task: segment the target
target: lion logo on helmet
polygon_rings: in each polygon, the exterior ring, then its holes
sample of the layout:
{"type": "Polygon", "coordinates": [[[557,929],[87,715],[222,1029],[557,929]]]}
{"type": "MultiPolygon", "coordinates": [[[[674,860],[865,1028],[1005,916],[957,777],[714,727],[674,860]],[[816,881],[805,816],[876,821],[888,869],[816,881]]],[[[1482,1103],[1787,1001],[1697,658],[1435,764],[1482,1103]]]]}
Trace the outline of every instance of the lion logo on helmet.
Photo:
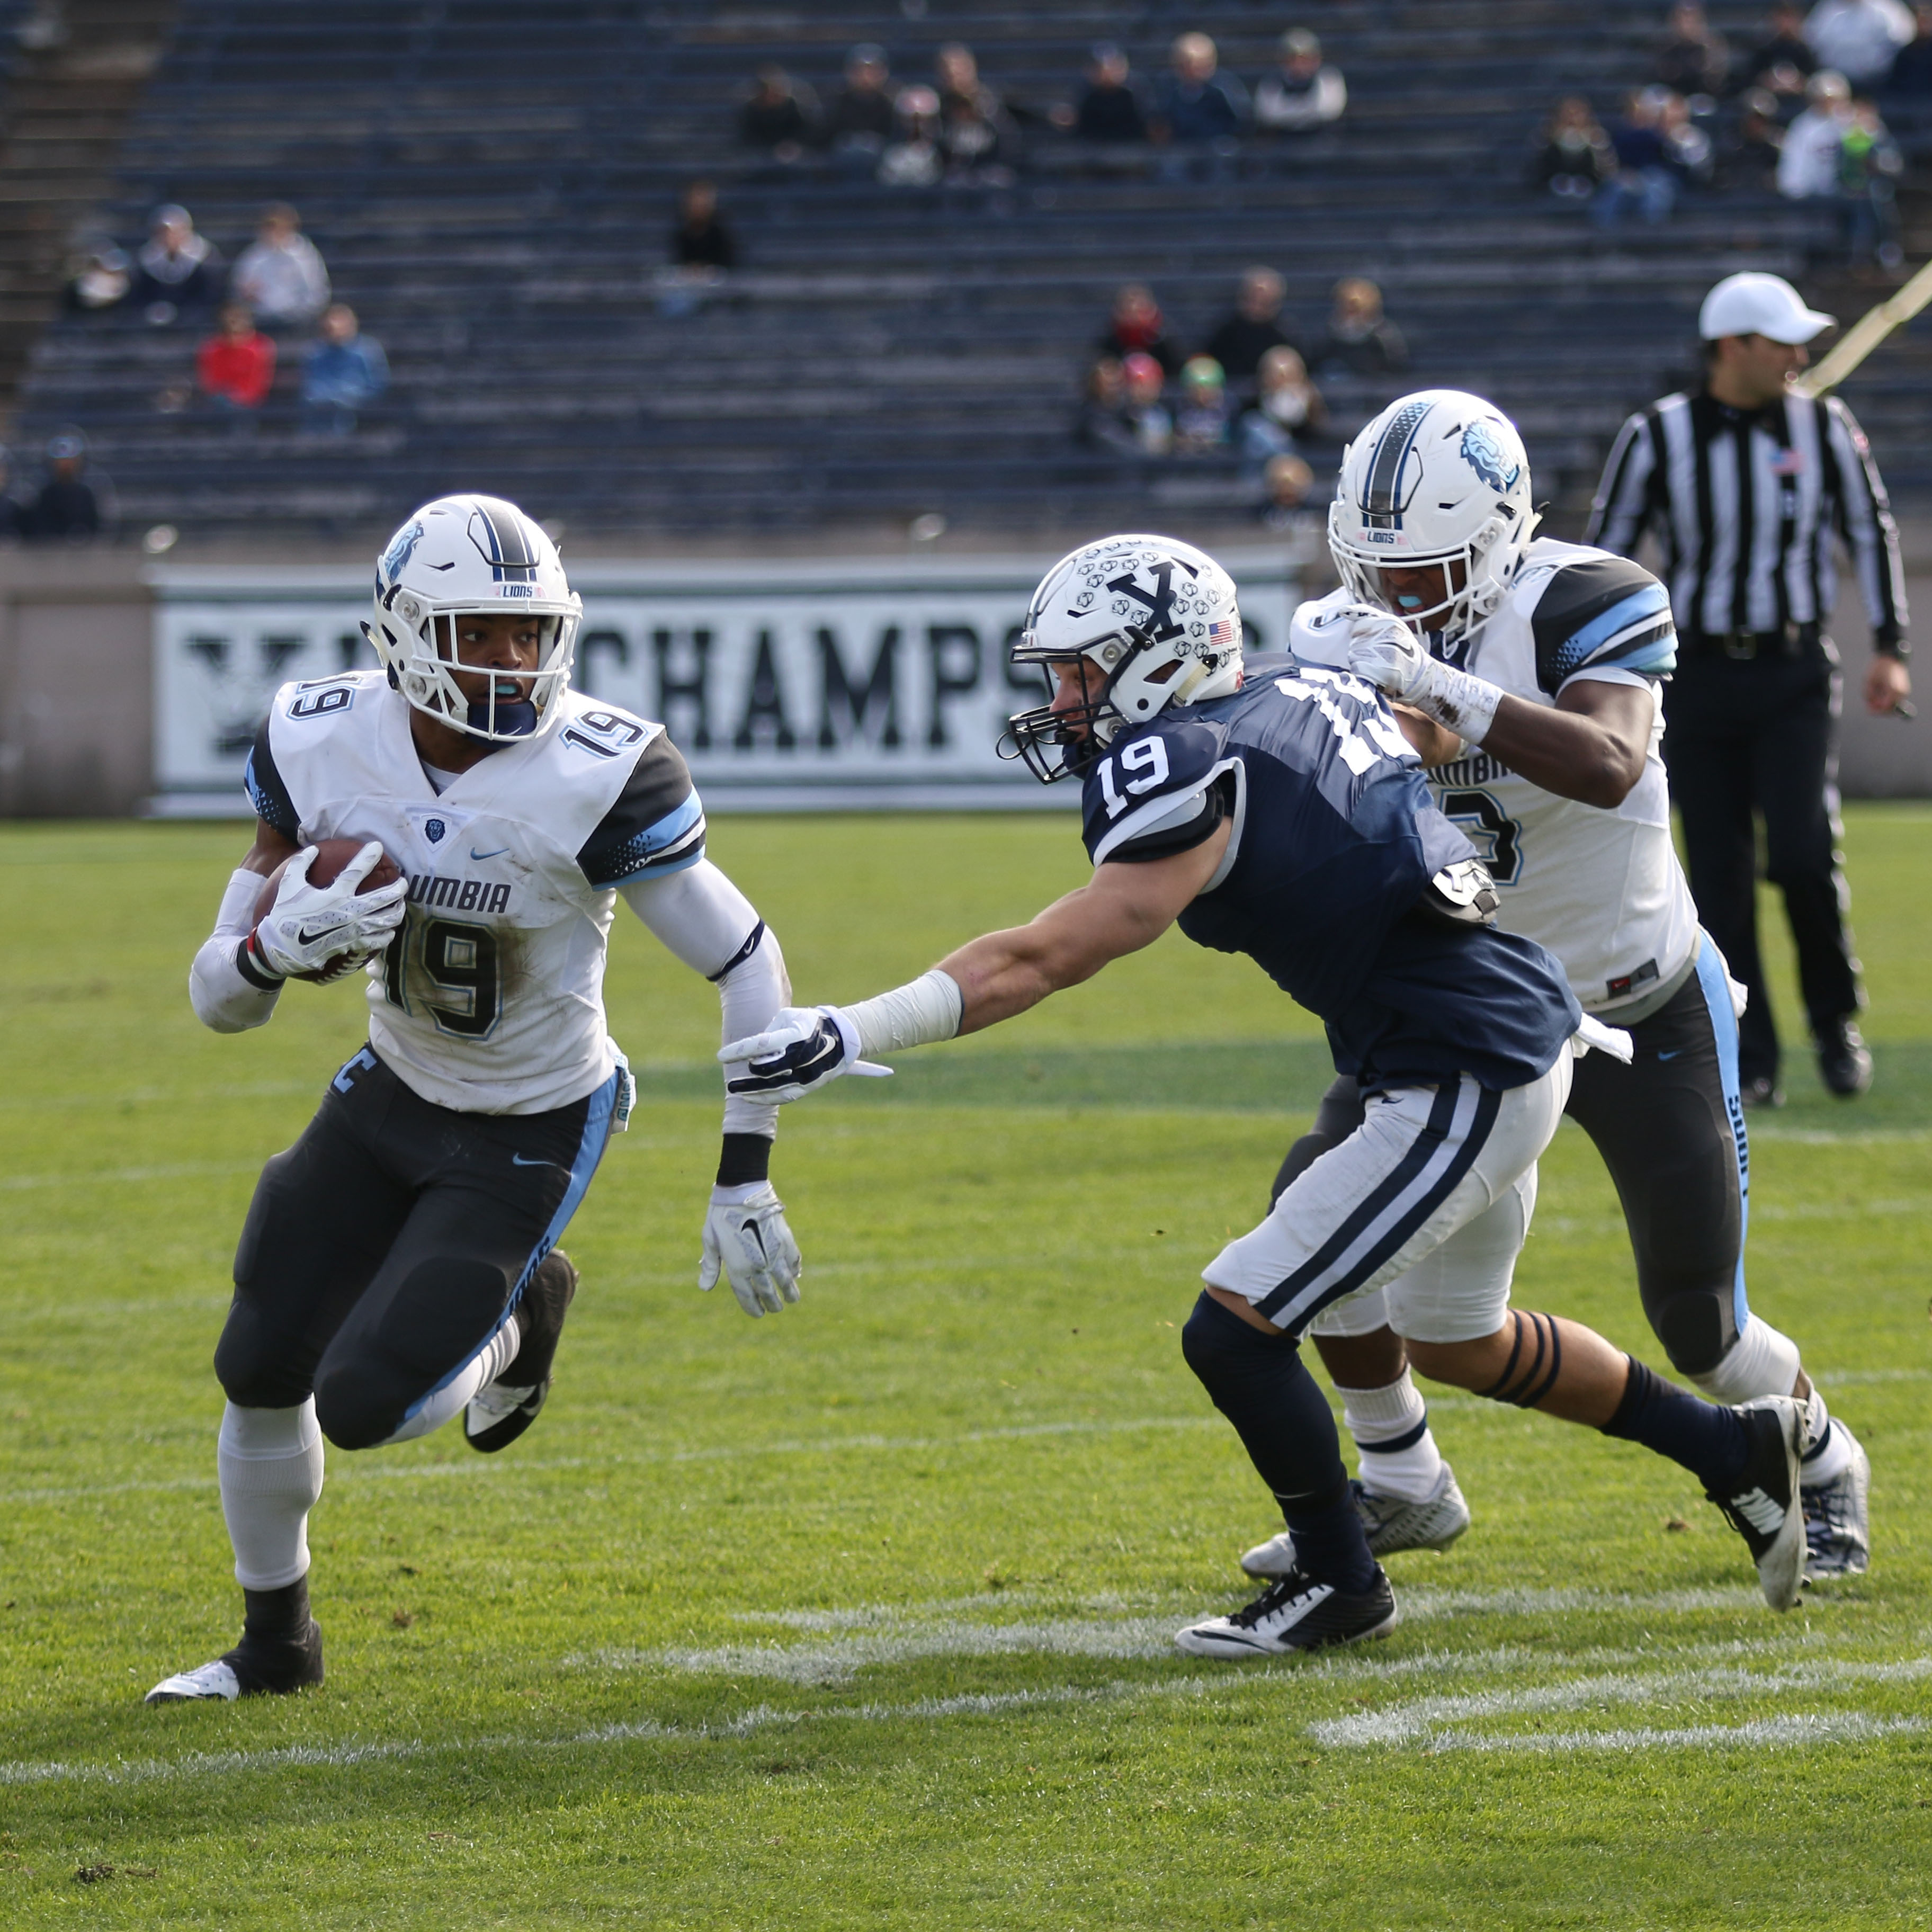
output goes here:
{"type": "Polygon", "coordinates": [[[1522,474],[1521,466],[1509,458],[1492,424],[1479,419],[1469,424],[1464,431],[1459,453],[1480,478],[1499,494],[1507,493],[1516,482],[1522,474]]]}
{"type": "Polygon", "coordinates": [[[406,566],[426,532],[421,520],[413,520],[398,530],[379,562],[379,571],[382,578],[392,583],[406,566]]]}

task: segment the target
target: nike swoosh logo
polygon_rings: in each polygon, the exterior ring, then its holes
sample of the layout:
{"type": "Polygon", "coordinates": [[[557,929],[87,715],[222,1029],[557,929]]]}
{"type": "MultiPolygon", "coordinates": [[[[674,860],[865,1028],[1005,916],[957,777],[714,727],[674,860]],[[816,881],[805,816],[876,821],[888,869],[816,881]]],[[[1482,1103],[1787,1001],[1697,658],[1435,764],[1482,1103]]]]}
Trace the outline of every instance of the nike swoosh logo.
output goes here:
{"type": "Polygon", "coordinates": [[[329,924],[311,932],[304,931],[298,934],[299,943],[305,946],[313,944],[340,929],[337,924],[329,924]]]}
{"type": "Polygon", "coordinates": [[[494,848],[490,852],[479,852],[471,848],[470,856],[472,862],[479,862],[508,853],[509,848],[494,848]]]}
{"type": "Polygon", "coordinates": [[[542,1160],[526,1160],[519,1154],[512,1153],[512,1165],[524,1167],[548,1166],[558,1167],[560,1171],[569,1172],[559,1163],[542,1160]]]}
{"type": "Polygon", "coordinates": [[[1660,1061],[1666,1061],[1677,1058],[1682,1050],[1678,1049],[1666,1052],[1660,1051],[1656,1056],[1660,1061]]]}

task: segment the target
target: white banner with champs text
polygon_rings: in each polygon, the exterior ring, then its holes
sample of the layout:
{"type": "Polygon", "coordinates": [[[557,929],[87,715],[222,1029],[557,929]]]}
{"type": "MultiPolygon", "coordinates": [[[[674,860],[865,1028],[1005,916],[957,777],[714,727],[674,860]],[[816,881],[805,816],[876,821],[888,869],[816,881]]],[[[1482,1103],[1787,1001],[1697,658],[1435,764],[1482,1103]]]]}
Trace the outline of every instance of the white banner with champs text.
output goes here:
{"type": "MultiPolygon", "coordinates": [[[[994,749],[1008,716],[1044,697],[1038,670],[1015,671],[1007,660],[1033,589],[1053,557],[932,557],[746,564],[584,562],[569,571],[585,606],[573,682],[580,691],[667,724],[711,811],[1075,807],[1074,787],[1045,788],[994,749]]],[[[182,567],[154,568],[155,814],[166,816],[248,816],[242,778],[248,749],[274,691],[283,683],[375,664],[362,632],[372,572],[347,568],[182,567]]],[[[1299,566],[1283,548],[1222,552],[1238,585],[1250,650],[1285,648],[1299,566]]]]}

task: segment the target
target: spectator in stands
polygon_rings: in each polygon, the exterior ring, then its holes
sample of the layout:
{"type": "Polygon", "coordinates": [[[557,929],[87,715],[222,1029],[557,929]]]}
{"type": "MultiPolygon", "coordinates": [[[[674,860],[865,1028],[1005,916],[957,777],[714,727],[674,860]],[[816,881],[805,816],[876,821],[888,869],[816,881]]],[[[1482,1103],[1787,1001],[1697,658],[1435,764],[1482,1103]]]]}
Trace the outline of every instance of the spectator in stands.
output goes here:
{"type": "Polygon", "coordinates": [[[1666,89],[1658,89],[1658,128],[1664,144],[1666,164],[1682,184],[1704,187],[1709,184],[1714,172],[1714,149],[1710,136],[1693,117],[1690,103],[1682,95],[1666,89]]]}
{"type": "Polygon", "coordinates": [[[303,428],[309,434],[347,436],[356,429],[358,412],[380,398],[388,386],[389,374],[386,355],[380,343],[361,332],[356,314],[347,304],[336,303],[324,311],[317,339],[305,352],[301,392],[303,428]]]}
{"type": "Polygon", "coordinates": [[[1586,99],[1578,95],[1560,100],[1544,126],[1534,170],[1534,179],[1560,202],[1581,206],[1616,171],[1616,150],[1586,99]]]}
{"type": "Polygon", "coordinates": [[[1150,354],[1138,352],[1126,356],[1121,364],[1124,392],[1124,419],[1129,424],[1140,453],[1143,457],[1163,458],[1172,453],[1174,436],[1173,418],[1162,400],[1167,376],[1160,362],[1150,354]]]}
{"type": "Polygon", "coordinates": [[[1231,387],[1244,397],[1252,394],[1256,373],[1264,355],[1272,349],[1292,344],[1292,338],[1281,325],[1280,316],[1286,296],[1286,284],[1281,275],[1270,268],[1258,267],[1244,271],[1238,285],[1234,309],[1220,325],[1205,345],[1205,352],[1220,364],[1231,387]]]}
{"type": "Polygon", "coordinates": [[[211,243],[196,232],[191,216],[185,208],[170,203],[158,208],[152,218],[149,240],[139,251],[134,298],[143,308],[148,321],[158,327],[173,322],[178,317],[213,305],[220,297],[220,257],[211,243]]]}
{"type": "Polygon", "coordinates": [[[813,141],[816,133],[817,101],[811,90],[802,82],[794,82],[781,66],[767,62],[757,70],[753,93],[740,109],[737,134],[742,146],[766,151],[774,160],[787,166],[796,164],[813,141]]]}
{"type": "Polygon", "coordinates": [[[1788,0],[1769,9],[1767,38],[1747,56],[1741,68],[1748,85],[1772,88],[1772,75],[1779,69],[1788,69],[1798,77],[1798,92],[1802,94],[1803,81],[1819,66],[1817,58],[1804,35],[1804,8],[1788,0]]]}
{"type": "Polygon", "coordinates": [[[64,305],[70,313],[96,314],[120,305],[130,294],[134,279],[130,259],[124,251],[106,240],[97,238],[86,246],[68,284],[64,296],[64,305]]]}
{"type": "Polygon", "coordinates": [[[1018,140],[1016,130],[998,95],[980,80],[974,54],[964,44],[951,43],[940,47],[934,62],[940,110],[940,139],[950,176],[999,186],[1010,181],[1018,158],[1018,140]]]}
{"type": "Polygon", "coordinates": [[[852,48],[845,62],[844,84],[831,98],[820,133],[820,140],[837,163],[854,172],[872,172],[897,132],[894,104],[887,91],[890,71],[884,50],[873,44],[862,44],[852,48]]]}
{"type": "Polygon", "coordinates": [[[1280,43],[1282,58],[1279,70],[1260,82],[1255,94],[1254,113],[1257,128],[1274,134],[1300,134],[1315,131],[1339,120],[1346,111],[1348,96],[1345,80],[1339,68],[1324,62],[1317,35],[1303,28],[1285,32],[1280,43]]]}
{"type": "Polygon", "coordinates": [[[100,494],[85,476],[88,453],[86,437],[76,428],[62,429],[51,438],[46,448],[50,473],[26,514],[26,535],[37,541],[81,541],[99,534],[107,520],[100,494]]]}
{"type": "Polygon", "coordinates": [[[1406,341],[1398,328],[1385,317],[1382,295],[1376,282],[1361,278],[1345,278],[1334,286],[1331,310],[1318,363],[1321,369],[1363,376],[1397,374],[1408,368],[1409,358],[1406,341]]]}
{"type": "Polygon", "coordinates": [[[1807,108],[1786,130],[1776,177],[1778,193],[1791,200],[1810,200],[1834,196],[1838,191],[1839,154],[1851,116],[1850,88],[1843,74],[1822,68],[1813,74],[1807,88],[1807,108]]]}
{"type": "Polygon", "coordinates": [[[1190,157],[1204,164],[1209,172],[1219,176],[1236,148],[1248,114],[1246,93],[1238,80],[1218,74],[1218,53],[1214,40],[1204,33],[1181,34],[1172,45],[1170,72],[1156,91],[1150,125],[1151,138],[1158,144],[1184,151],[1163,171],[1169,178],[1180,178],[1190,170],[1190,157]]]}
{"type": "Polygon", "coordinates": [[[277,202],[264,210],[256,241],[244,250],[235,265],[231,285],[233,298],[250,307],[258,322],[272,328],[304,327],[314,322],[327,305],[330,292],[329,277],[320,252],[301,231],[300,218],[294,207],[277,202]]]}
{"type": "Polygon", "coordinates": [[[1224,374],[1220,365],[1210,356],[1196,356],[1184,364],[1181,372],[1182,398],[1174,412],[1174,449],[1177,454],[1190,456],[1206,454],[1224,447],[1228,441],[1231,414],[1224,374]]]}
{"type": "Polygon", "coordinates": [[[244,303],[231,302],[223,306],[218,317],[218,333],[201,343],[196,360],[198,387],[219,411],[232,416],[238,424],[252,423],[271,390],[277,360],[274,339],[256,328],[252,313],[244,303]]]}
{"type": "Polygon", "coordinates": [[[1741,98],[1736,131],[1727,156],[1727,173],[1742,184],[1763,188],[1774,182],[1786,133],[1780,122],[1776,97],[1766,88],[1753,88],[1741,98]]]}
{"type": "Polygon", "coordinates": [[[922,85],[902,88],[895,101],[896,139],[885,148],[878,169],[878,178],[886,186],[923,188],[935,186],[944,176],[946,159],[941,138],[940,98],[936,91],[922,85]]]}
{"type": "Polygon", "coordinates": [[[1318,534],[1324,520],[1307,502],[1315,483],[1314,472],[1306,460],[1290,452],[1271,457],[1262,472],[1264,495],[1259,512],[1263,526],[1276,534],[1299,537],[1318,534]]]}
{"type": "Polygon", "coordinates": [[[1654,62],[1654,77],[1658,83],[1684,97],[1714,97],[1723,92],[1731,62],[1727,46],[1723,38],[1709,26],[1703,6],[1684,1],[1671,9],[1667,35],[1654,62]]]}
{"type": "Polygon", "coordinates": [[[1853,87],[1869,88],[1882,85],[1889,75],[1897,53],[1914,38],[1914,17],[1901,0],[1820,0],[1805,20],[1804,36],[1822,68],[1837,71],[1853,87]]]}
{"type": "Polygon", "coordinates": [[[1904,160],[1872,101],[1862,98],[1853,99],[1839,150],[1838,188],[1841,236],[1847,261],[1854,268],[1869,267],[1874,260],[1882,269],[1897,268],[1903,261],[1895,193],[1896,180],[1904,172],[1904,160]]]}
{"type": "Polygon", "coordinates": [[[1328,415],[1324,398],[1308,374],[1302,358],[1293,347],[1282,346],[1270,350],[1263,358],[1258,373],[1258,389],[1256,402],[1238,421],[1236,435],[1245,464],[1258,468],[1274,457],[1293,452],[1301,445],[1322,439],[1328,430],[1328,415]]]}
{"type": "Polygon", "coordinates": [[[1063,122],[1081,140],[1093,142],[1121,145],[1142,143],[1150,138],[1148,120],[1138,94],[1131,81],[1129,58],[1118,46],[1106,43],[1094,47],[1086,73],[1086,84],[1076,108],[1067,110],[1063,122]]]}
{"type": "Polygon", "coordinates": [[[29,534],[30,506],[15,495],[15,478],[11,452],[0,446],[0,539],[19,539],[29,534]]]}
{"type": "Polygon", "coordinates": [[[1617,161],[1616,172],[1602,186],[1590,206],[1592,218],[1605,228],[1616,226],[1630,208],[1638,208],[1646,222],[1655,224],[1666,219],[1676,205],[1679,178],[1673,170],[1663,126],[1663,102],[1668,90],[1646,88],[1629,97],[1624,116],[1611,136],[1617,161]]]}
{"type": "Polygon", "coordinates": [[[1125,284],[1115,296],[1108,328],[1095,345],[1095,353],[1125,358],[1138,352],[1153,357],[1167,377],[1178,374],[1184,358],[1178,345],[1167,334],[1162,313],[1150,290],[1143,284],[1125,284]]]}
{"type": "Polygon", "coordinates": [[[1096,358],[1088,369],[1082,400],[1076,421],[1076,440],[1085,448],[1120,456],[1138,456],[1142,453],[1138,440],[1126,415],[1126,388],[1121,361],[1114,357],[1104,356],[1096,358]]]}
{"type": "Polygon", "coordinates": [[[1932,94],[1932,0],[1919,0],[1915,9],[1916,37],[1898,52],[1888,85],[1888,91],[1892,94],[1920,98],[1932,94]]]}
{"type": "Polygon", "coordinates": [[[719,214],[716,187],[708,180],[694,180],[680,190],[678,218],[670,235],[670,259],[680,268],[707,272],[714,277],[737,266],[738,252],[734,237],[719,214]]]}

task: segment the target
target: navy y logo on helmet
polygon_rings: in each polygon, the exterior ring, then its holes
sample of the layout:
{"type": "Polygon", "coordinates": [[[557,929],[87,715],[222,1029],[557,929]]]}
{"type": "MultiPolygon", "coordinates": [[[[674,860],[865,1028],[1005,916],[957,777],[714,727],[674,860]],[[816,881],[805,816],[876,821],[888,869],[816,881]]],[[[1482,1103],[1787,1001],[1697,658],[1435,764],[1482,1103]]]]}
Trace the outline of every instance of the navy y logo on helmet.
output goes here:
{"type": "Polygon", "coordinates": [[[1142,626],[1150,642],[1159,643],[1183,634],[1183,626],[1172,621],[1172,615],[1178,594],[1172,585],[1174,566],[1172,560],[1163,560],[1150,567],[1156,586],[1151,593],[1139,587],[1132,572],[1108,581],[1108,590],[1123,592],[1147,608],[1145,620],[1142,626]]]}
{"type": "Polygon", "coordinates": [[[1462,438],[1460,454],[1478,475],[1499,494],[1507,494],[1514,485],[1521,473],[1521,466],[1510,459],[1491,424],[1480,419],[1468,424],[1462,438]]]}

